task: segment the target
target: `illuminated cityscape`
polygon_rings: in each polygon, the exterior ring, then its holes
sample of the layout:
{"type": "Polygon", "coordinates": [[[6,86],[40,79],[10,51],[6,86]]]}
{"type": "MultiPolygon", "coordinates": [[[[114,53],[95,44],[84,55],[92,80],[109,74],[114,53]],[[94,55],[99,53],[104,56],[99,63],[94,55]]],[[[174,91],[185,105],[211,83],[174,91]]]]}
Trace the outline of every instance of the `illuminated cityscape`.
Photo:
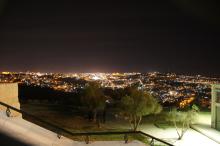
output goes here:
{"type": "Polygon", "coordinates": [[[184,108],[184,107],[193,103],[197,103],[202,108],[210,109],[211,101],[211,84],[215,84],[220,83],[220,78],[213,78],[205,77],[200,75],[192,76],[182,75],[178,75],[174,73],[161,73],[157,72],[143,73],[74,73],[70,74],[52,73],[28,72],[2,72],[0,75],[0,82],[4,83],[13,82],[17,82],[29,86],[38,86],[43,88],[46,87],[65,92],[77,92],[79,89],[84,88],[87,82],[94,81],[99,82],[103,88],[109,88],[115,90],[122,88],[125,88],[130,86],[135,85],[141,90],[147,91],[155,97],[157,97],[161,103],[165,106],[175,105],[180,108],[184,108]]]}

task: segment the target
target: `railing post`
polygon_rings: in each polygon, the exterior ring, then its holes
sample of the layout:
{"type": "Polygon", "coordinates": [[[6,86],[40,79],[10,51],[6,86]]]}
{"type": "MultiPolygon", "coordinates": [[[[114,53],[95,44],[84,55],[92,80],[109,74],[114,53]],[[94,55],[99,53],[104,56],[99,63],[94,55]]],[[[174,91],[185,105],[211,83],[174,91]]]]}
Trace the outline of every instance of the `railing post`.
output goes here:
{"type": "Polygon", "coordinates": [[[62,137],[60,133],[57,133],[57,134],[58,139],[62,139],[60,138],[62,137]]]}
{"type": "Polygon", "coordinates": [[[89,137],[90,136],[86,135],[85,140],[86,144],[89,144],[89,137]]]}
{"type": "Polygon", "coordinates": [[[154,140],[153,137],[150,143],[150,146],[154,146],[154,140]]]}
{"type": "Polygon", "coordinates": [[[11,113],[9,107],[7,107],[6,112],[7,117],[10,117],[11,115],[11,113]]]}
{"type": "Polygon", "coordinates": [[[125,144],[129,143],[128,142],[128,134],[125,134],[124,137],[125,144]]]}

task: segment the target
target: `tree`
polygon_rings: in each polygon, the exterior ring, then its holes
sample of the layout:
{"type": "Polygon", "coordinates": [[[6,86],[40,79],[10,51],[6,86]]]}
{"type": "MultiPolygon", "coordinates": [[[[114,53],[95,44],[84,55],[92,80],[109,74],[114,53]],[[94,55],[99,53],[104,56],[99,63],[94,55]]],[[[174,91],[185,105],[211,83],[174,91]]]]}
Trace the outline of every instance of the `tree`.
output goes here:
{"type": "MultiPolygon", "coordinates": [[[[93,114],[93,121],[96,122],[97,122],[97,115],[98,111],[104,110],[105,107],[106,97],[105,97],[103,92],[100,86],[101,85],[96,82],[90,82],[85,88],[82,96],[81,99],[82,104],[86,106],[89,110],[89,112],[93,114]]],[[[100,125],[100,119],[98,119],[98,125],[100,125]]]]}
{"type": "Polygon", "coordinates": [[[136,131],[141,122],[143,116],[149,115],[152,114],[157,114],[161,112],[162,108],[161,106],[154,97],[149,94],[149,93],[139,90],[138,89],[133,87],[133,88],[126,89],[128,94],[121,99],[121,109],[122,115],[128,118],[131,128],[135,131],[136,131]]]}
{"type": "Polygon", "coordinates": [[[179,111],[175,108],[174,108],[168,113],[167,120],[168,121],[172,122],[175,128],[178,135],[178,140],[181,140],[184,135],[190,127],[190,123],[191,125],[192,123],[195,119],[198,111],[198,107],[195,105],[193,105],[191,109],[186,111],[179,111]]]}

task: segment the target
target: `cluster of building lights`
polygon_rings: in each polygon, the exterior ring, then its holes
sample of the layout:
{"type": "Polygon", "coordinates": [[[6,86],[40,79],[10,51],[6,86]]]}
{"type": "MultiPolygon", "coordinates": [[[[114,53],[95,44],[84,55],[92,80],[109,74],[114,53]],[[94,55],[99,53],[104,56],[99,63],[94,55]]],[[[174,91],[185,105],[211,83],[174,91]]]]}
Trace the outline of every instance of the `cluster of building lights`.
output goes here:
{"type": "Polygon", "coordinates": [[[25,84],[29,86],[37,86],[53,88],[55,90],[60,90],[66,92],[74,92],[80,88],[84,88],[87,82],[94,81],[99,82],[104,88],[108,88],[115,89],[123,88],[134,85],[137,85],[139,89],[145,90],[149,92],[156,97],[157,97],[164,103],[174,103],[178,101],[180,107],[183,107],[189,104],[197,98],[199,97],[202,105],[206,106],[210,106],[210,96],[211,98],[210,85],[215,84],[220,82],[220,79],[216,78],[211,78],[199,76],[190,76],[178,75],[171,73],[166,74],[157,72],[145,73],[73,73],[67,74],[31,72],[2,72],[0,75],[0,82],[20,82],[21,84],[25,84]]]}

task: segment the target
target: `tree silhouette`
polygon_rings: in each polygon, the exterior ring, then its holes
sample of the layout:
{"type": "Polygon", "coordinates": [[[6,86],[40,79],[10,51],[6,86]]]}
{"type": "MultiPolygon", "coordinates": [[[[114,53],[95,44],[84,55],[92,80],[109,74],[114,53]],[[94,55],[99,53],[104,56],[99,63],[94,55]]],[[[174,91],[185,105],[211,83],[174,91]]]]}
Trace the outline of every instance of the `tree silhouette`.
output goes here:
{"type": "Polygon", "coordinates": [[[192,123],[195,119],[197,115],[197,113],[199,110],[197,106],[193,105],[192,108],[192,109],[185,111],[179,111],[175,108],[172,109],[169,113],[167,117],[167,121],[168,121],[172,122],[175,128],[178,135],[178,140],[181,140],[184,135],[190,127],[190,123],[191,125],[192,123]]]}
{"type": "Polygon", "coordinates": [[[97,124],[100,125],[100,119],[98,119],[98,122],[97,121],[97,115],[98,111],[103,111],[105,107],[106,98],[101,88],[99,83],[95,82],[91,82],[87,84],[84,90],[83,97],[82,95],[81,100],[82,104],[88,108],[89,112],[93,114],[93,121],[95,122],[99,123],[97,124]]]}
{"type": "Polygon", "coordinates": [[[130,124],[132,129],[135,131],[136,131],[141,122],[143,116],[144,116],[152,114],[157,114],[161,112],[162,108],[155,98],[148,93],[137,89],[138,88],[131,87],[133,88],[126,89],[128,94],[121,99],[121,109],[122,115],[128,118],[130,124]]]}

